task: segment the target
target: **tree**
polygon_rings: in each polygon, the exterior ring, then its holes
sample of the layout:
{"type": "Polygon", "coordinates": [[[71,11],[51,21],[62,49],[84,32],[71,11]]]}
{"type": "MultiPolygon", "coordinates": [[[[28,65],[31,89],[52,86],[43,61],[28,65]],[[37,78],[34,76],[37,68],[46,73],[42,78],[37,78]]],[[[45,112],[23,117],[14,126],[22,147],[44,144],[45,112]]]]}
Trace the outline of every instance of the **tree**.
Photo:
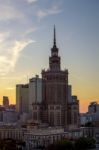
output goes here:
{"type": "Polygon", "coordinates": [[[90,137],[87,138],[88,144],[88,148],[95,148],[96,146],[96,140],[94,138],[90,137]]]}
{"type": "Polygon", "coordinates": [[[18,141],[11,139],[2,139],[4,140],[0,140],[0,150],[21,150],[23,146],[24,147],[25,147],[25,143],[22,141],[18,141]]]}
{"type": "Polygon", "coordinates": [[[94,124],[91,122],[87,122],[85,125],[85,127],[94,127],[94,124]]]}
{"type": "Polygon", "coordinates": [[[81,137],[83,138],[79,138],[75,143],[75,149],[78,150],[85,150],[89,148],[95,148],[95,139],[94,139],[90,137],[84,138],[86,137],[81,137]]]}
{"type": "Polygon", "coordinates": [[[73,143],[70,141],[66,140],[63,140],[59,141],[55,143],[48,146],[47,150],[73,150],[74,148],[73,143]]]}
{"type": "Polygon", "coordinates": [[[5,140],[0,140],[0,150],[17,150],[16,145],[16,144],[15,140],[7,139],[5,140]]]}

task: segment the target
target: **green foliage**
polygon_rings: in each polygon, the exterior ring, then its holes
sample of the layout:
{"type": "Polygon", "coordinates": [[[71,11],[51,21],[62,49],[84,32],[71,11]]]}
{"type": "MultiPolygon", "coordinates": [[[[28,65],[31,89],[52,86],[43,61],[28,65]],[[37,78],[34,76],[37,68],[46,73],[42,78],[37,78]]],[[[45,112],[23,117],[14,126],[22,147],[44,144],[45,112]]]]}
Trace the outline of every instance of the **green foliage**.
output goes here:
{"type": "Polygon", "coordinates": [[[49,145],[47,149],[50,150],[73,150],[74,149],[73,144],[72,142],[66,140],[62,140],[62,141],[57,142],[53,144],[50,145],[50,147],[49,145]]]}
{"type": "Polygon", "coordinates": [[[93,123],[91,122],[87,122],[85,125],[85,127],[94,127],[93,123]]]}
{"type": "Polygon", "coordinates": [[[10,139],[6,140],[1,140],[0,143],[0,150],[18,150],[16,148],[16,144],[14,140],[8,140],[10,139]]]}
{"type": "Polygon", "coordinates": [[[89,138],[81,137],[83,138],[80,138],[73,143],[73,142],[66,140],[62,140],[48,146],[47,150],[86,150],[91,148],[95,148],[95,142],[96,144],[95,139],[91,138],[87,137],[89,138]]]}
{"type": "Polygon", "coordinates": [[[87,137],[88,144],[88,148],[95,148],[96,142],[96,140],[94,138],[90,137],[88,139],[87,137]]]}
{"type": "Polygon", "coordinates": [[[0,150],[17,150],[21,149],[21,147],[19,148],[18,146],[25,146],[25,143],[21,141],[17,141],[12,139],[3,139],[5,140],[0,140],[0,150]]]}
{"type": "Polygon", "coordinates": [[[89,138],[81,137],[83,138],[79,138],[75,143],[75,149],[78,150],[85,150],[89,148],[95,148],[95,139],[91,138],[87,137],[89,138]]]}

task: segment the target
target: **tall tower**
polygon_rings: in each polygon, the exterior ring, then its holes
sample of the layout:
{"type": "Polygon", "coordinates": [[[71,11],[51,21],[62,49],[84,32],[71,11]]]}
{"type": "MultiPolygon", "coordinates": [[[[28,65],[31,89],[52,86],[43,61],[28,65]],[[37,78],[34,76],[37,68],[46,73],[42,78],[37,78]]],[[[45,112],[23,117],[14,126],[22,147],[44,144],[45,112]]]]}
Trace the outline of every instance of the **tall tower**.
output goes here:
{"type": "Polygon", "coordinates": [[[45,71],[44,69],[42,72],[42,78],[43,82],[42,86],[43,94],[43,105],[45,106],[46,114],[48,114],[48,117],[45,115],[48,119],[48,123],[53,126],[53,125],[59,125],[66,126],[67,124],[67,110],[68,92],[68,70],[61,70],[61,63],[60,61],[61,59],[58,54],[59,49],[57,48],[56,41],[56,32],[55,27],[54,25],[54,30],[53,47],[51,49],[51,56],[49,58],[49,69],[45,71]],[[55,121],[56,120],[54,119],[59,120],[60,118],[60,121],[59,122],[55,121]],[[57,109],[57,113],[56,111],[57,109]],[[53,123],[55,122],[55,124],[53,123]]]}
{"type": "Polygon", "coordinates": [[[50,70],[55,71],[59,71],[60,69],[60,57],[58,55],[58,51],[59,51],[56,45],[56,34],[55,25],[54,27],[54,33],[53,46],[51,50],[51,57],[49,59],[49,66],[50,70]]]}

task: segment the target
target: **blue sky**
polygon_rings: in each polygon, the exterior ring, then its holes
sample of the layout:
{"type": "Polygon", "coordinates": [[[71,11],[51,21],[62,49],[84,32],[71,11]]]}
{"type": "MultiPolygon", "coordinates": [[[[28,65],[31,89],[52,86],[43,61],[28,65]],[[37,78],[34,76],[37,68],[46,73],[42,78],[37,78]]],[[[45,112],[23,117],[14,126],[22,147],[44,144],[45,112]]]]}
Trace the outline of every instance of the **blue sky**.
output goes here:
{"type": "Polygon", "coordinates": [[[2,102],[2,95],[8,95],[10,98],[10,102],[15,102],[15,85],[18,83],[27,83],[27,76],[29,78],[41,73],[41,69],[48,68],[48,58],[50,54],[50,49],[53,43],[53,28],[54,24],[56,25],[57,39],[57,46],[60,48],[59,53],[62,58],[62,68],[67,68],[69,71],[69,81],[73,88],[73,94],[77,94],[79,99],[81,100],[81,109],[86,111],[86,106],[82,107],[83,104],[86,105],[93,100],[99,100],[99,96],[98,92],[99,86],[99,28],[99,0],[0,0],[0,83],[1,81],[0,90],[0,98],[2,102]]]}

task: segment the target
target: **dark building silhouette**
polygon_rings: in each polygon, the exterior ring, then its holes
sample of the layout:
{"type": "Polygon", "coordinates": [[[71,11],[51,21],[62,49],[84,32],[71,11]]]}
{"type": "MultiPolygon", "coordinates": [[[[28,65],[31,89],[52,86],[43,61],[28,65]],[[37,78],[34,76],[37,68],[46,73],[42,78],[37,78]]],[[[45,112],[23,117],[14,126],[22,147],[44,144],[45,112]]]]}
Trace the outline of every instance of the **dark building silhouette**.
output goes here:
{"type": "MultiPolygon", "coordinates": [[[[56,44],[56,36],[55,25],[54,28],[54,32],[53,45],[51,49],[51,55],[49,58],[49,68],[46,70],[42,70],[42,77],[41,79],[37,78],[40,80],[37,87],[37,84],[32,84],[31,88],[29,88],[27,87],[28,92],[25,91],[25,94],[23,88],[19,88],[21,87],[19,85],[16,89],[17,110],[20,110],[22,114],[24,112],[21,108],[26,106],[26,108],[30,107],[31,105],[31,112],[27,112],[31,114],[34,124],[35,123],[42,123],[47,124],[50,126],[61,126],[67,128],[65,129],[70,129],[77,128],[79,125],[79,101],[77,97],[78,96],[72,96],[72,88],[68,83],[68,70],[62,70],[61,67],[61,58],[58,53],[59,53],[59,50],[56,44]],[[38,100],[33,100],[34,95],[35,91],[38,91],[38,100]],[[30,103],[27,102],[30,101],[30,103]],[[30,97],[29,95],[30,92],[30,97]],[[18,106],[23,106],[21,107],[18,106]]],[[[33,82],[34,82],[34,78],[30,81],[33,82]]],[[[30,84],[29,82],[28,86],[30,84]]]]}
{"type": "Polygon", "coordinates": [[[3,104],[4,108],[8,108],[9,106],[9,98],[7,96],[3,96],[3,104]]]}
{"type": "Polygon", "coordinates": [[[54,28],[54,35],[53,46],[51,50],[51,55],[49,58],[49,68],[46,70],[42,70],[42,100],[41,104],[34,103],[33,106],[33,120],[38,121],[49,124],[51,126],[62,126],[66,128],[67,129],[73,129],[78,127],[79,125],[79,101],[77,97],[78,96],[72,96],[72,92],[71,87],[72,86],[68,85],[68,70],[62,70],[61,67],[61,59],[58,53],[59,51],[56,44],[56,35],[55,26],[54,28]]]}
{"type": "Polygon", "coordinates": [[[56,39],[55,26],[54,29],[54,39],[53,46],[51,50],[51,56],[49,58],[49,69],[45,71],[45,70],[42,71],[42,75],[43,85],[42,89],[43,91],[43,105],[45,106],[44,109],[44,114],[48,114],[46,115],[48,116],[44,115],[44,117],[43,118],[45,122],[47,122],[51,125],[67,125],[67,111],[68,93],[68,70],[61,70],[61,59],[58,54],[59,49],[57,47],[56,43],[56,39]]]}

